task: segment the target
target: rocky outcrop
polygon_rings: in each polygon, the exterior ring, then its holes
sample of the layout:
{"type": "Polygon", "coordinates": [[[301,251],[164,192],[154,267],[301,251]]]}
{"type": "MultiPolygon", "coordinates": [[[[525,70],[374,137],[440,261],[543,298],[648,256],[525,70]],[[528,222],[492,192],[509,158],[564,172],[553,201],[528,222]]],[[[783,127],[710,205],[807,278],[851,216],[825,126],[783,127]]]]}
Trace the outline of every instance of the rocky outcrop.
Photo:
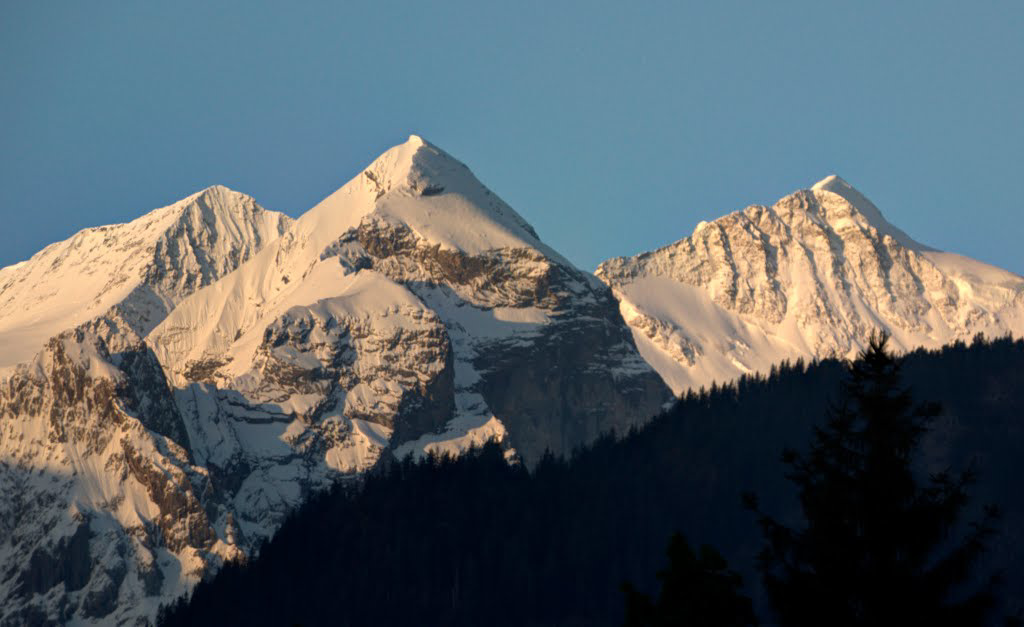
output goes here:
{"type": "Polygon", "coordinates": [[[554,324],[538,333],[531,343],[500,340],[480,346],[472,363],[481,376],[476,388],[494,413],[507,428],[509,444],[530,464],[536,463],[546,451],[565,456],[571,455],[574,449],[612,431],[623,434],[632,426],[641,424],[659,412],[670,397],[665,387],[637,357],[624,325],[616,322],[615,303],[608,296],[605,310],[594,306],[594,317],[581,316],[554,324]]]}

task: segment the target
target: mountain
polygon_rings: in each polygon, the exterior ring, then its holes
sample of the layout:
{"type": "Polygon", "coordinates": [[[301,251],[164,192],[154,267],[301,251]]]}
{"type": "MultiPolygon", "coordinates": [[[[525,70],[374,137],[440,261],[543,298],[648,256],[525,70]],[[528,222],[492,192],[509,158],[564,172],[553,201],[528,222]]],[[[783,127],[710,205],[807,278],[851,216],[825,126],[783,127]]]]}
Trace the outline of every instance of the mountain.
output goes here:
{"type": "Polygon", "coordinates": [[[981,333],[989,336],[1024,335],[1024,277],[956,254],[938,251],[917,242],[885,219],[878,208],[848,183],[834,174],[809,188],[784,197],[772,206],[755,205],[697,226],[692,235],[663,248],[628,258],[614,258],[601,264],[595,274],[614,290],[641,353],[677,393],[755,372],[766,373],[781,360],[855,356],[873,329],[888,331],[895,349],[934,348],[981,333]]]}
{"type": "Polygon", "coordinates": [[[551,250],[518,214],[481,184],[463,164],[416,136],[386,152],[352,180],[293,222],[222,188],[212,188],[126,225],[88,230],[0,273],[0,345],[10,349],[0,378],[0,565],[0,624],[95,622],[124,624],[153,619],[157,606],[179,596],[225,561],[252,554],[293,509],[315,492],[396,457],[458,451],[493,438],[501,442],[505,455],[533,466],[547,448],[562,455],[612,429],[625,430],[660,411],[672,393],[639,354],[610,289],[551,250]]]}
{"type": "Polygon", "coordinates": [[[622,433],[659,413],[677,391],[768,369],[782,359],[853,354],[873,328],[889,330],[897,348],[933,347],[978,333],[997,335],[1024,328],[1024,278],[921,245],[885,221],[876,207],[836,176],[767,207],[755,206],[698,227],[692,236],[653,253],[603,263],[595,276],[580,270],[540,240],[533,228],[453,157],[416,135],[382,154],[358,175],[296,220],[263,209],[250,197],[216,186],[126,224],[88,229],[0,273],[0,625],[147,622],[161,604],[178,597],[227,561],[253,555],[294,509],[325,488],[360,481],[366,472],[410,455],[453,454],[494,439],[505,457],[533,469],[548,450],[564,456],[612,430],[622,433]]]}
{"type": "MultiPolygon", "coordinates": [[[[184,389],[186,413],[199,417],[199,405],[208,400],[235,417],[289,425],[330,424],[340,432],[359,431],[368,423],[382,426],[405,451],[456,450],[495,435],[503,437],[527,460],[536,460],[547,447],[560,454],[614,426],[622,429],[621,414],[653,415],[666,397],[651,370],[637,355],[608,289],[546,246],[519,215],[477,181],[467,167],[415,135],[375,160],[364,172],[301,217],[289,231],[241,269],[180,305],[148,338],[177,388],[184,389]]],[[[359,469],[339,463],[337,470],[359,469]]]]}

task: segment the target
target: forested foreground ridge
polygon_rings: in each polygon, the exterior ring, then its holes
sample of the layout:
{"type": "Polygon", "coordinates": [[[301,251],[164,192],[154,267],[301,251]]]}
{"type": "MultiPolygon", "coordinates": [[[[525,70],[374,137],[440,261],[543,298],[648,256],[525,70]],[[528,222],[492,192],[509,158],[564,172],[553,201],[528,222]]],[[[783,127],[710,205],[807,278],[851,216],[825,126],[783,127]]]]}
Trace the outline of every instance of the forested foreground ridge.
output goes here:
{"type": "MultiPolygon", "coordinates": [[[[790,530],[805,528],[806,485],[790,481],[799,460],[812,460],[840,410],[851,375],[851,365],[829,359],[808,365],[784,363],[764,377],[745,377],[732,384],[690,393],[641,429],[604,437],[566,460],[547,455],[533,470],[507,462],[499,446],[489,446],[455,459],[395,462],[369,474],[359,487],[339,485],[298,509],[252,561],[226,565],[214,579],[201,583],[190,597],[162,612],[162,625],[227,624],[622,625],[625,615],[624,582],[640,593],[657,595],[670,538],[678,531],[694,545],[714,546],[742,579],[742,591],[762,624],[777,622],[778,593],[763,591],[762,571],[771,573],[793,544],[766,542],[765,521],[790,530]],[[744,494],[756,494],[759,514],[743,504],[744,494]]],[[[914,443],[914,475],[923,487],[942,472],[955,479],[970,471],[944,542],[939,538],[937,555],[945,555],[976,530],[979,520],[992,529],[983,537],[965,584],[950,589],[950,603],[968,599],[979,590],[990,591],[995,606],[985,619],[997,624],[1023,607],[1024,503],[1016,480],[1024,468],[1024,341],[976,339],[970,346],[960,342],[938,351],[915,351],[900,360],[901,389],[911,390],[909,414],[924,406],[929,419],[914,443]],[[1000,507],[999,518],[985,518],[991,504],[1000,507]]],[[[711,553],[700,552],[696,560],[735,582],[711,553]]],[[[676,555],[687,556],[675,542],[676,555]]]]}

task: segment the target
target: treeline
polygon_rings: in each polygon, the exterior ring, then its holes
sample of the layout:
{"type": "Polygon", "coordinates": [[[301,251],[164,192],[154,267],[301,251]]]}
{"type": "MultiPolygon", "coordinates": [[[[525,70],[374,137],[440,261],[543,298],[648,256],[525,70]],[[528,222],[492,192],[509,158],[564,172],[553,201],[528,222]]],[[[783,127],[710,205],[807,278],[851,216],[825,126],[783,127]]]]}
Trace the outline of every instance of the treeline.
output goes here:
{"type": "MultiPolygon", "coordinates": [[[[359,488],[339,486],[313,499],[297,511],[251,562],[226,566],[216,577],[197,586],[189,602],[184,600],[162,612],[162,625],[230,624],[381,625],[621,625],[626,614],[622,583],[654,596],[661,587],[655,573],[666,568],[666,547],[676,531],[696,544],[714,545],[743,577],[745,590],[763,621],[772,614],[755,564],[766,543],[757,516],[741,503],[741,493],[757,494],[759,507],[780,524],[797,528],[805,522],[795,486],[785,477],[792,472],[780,457],[786,447],[804,451],[837,402],[849,373],[844,363],[832,360],[809,364],[782,364],[766,376],[744,377],[735,383],[691,393],[640,430],[618,437],[611,433],[567,460],[546,457],[533,471],[507,463],[499,447],[492,445],[457,459],[393,463],[370,475],[359,488]]],[[[986,503],[998,503],[1004,510],[978,572],[1003,571],[1005,579],[996,616],[1012,614],[1021,606],[1024,584],[1018,564],[1024,563],[1024,502],[1015,481],[1024,467],[1024,341],[977,339],[969,346],[961,342],[938,351],[916,351],[902,359],[902,380],[917,399],[937,401],[942,408],[919,443],[918,475],[971,466],[978,472],[958,532],[980,516],[986,503]]]]}

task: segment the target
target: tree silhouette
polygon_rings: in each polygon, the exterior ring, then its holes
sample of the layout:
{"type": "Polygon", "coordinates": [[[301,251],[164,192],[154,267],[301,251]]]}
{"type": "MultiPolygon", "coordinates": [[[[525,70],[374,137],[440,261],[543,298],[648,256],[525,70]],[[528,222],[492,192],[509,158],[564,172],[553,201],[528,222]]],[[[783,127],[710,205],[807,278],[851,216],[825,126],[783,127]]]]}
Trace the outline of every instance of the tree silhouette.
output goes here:
{"type": "Polygon", "coordinates": [[[647,595],[637,591],[628,583],[622,585],[626,600],[626,627],[666,627],[675,626],[700,627],[743,627],[757,624],[751,600],[739,592],[742,585],[741,577],[729,569],[726,561],[717,550],[708,545],[702,545],[698,556],[681,534],[675,533],[671,538],[668,549],[669,566],[656,575],[663,585],[656,603],[647,595]]]}
{"type": "Polygon", "coordinates": [[[748,505],[757,512],[766,543],[758,561],[768,597],[782,625],[982,625],[994,603],[994,577],[972,591],[964,590],[972,568],[993,531],[994,508],[986,508],[982,522],[971,524],[963,537],[954,539],[958,521],[968,500],[967,488],[973,481],[973,472],[933,474],[924,482],[916,476],[913,461],[923,437],[940,408],[930,403],[915,405],[909,391],[901,388],[900,361],[887,350],[888,335],[872,335],[868,347],[850,367],[840,402],[830,409],[826,425],[816,429],[810,452],[802,455],[787,450],[782,459],[792,468],[787,477],[796,484],[807,526],[796,530],[759,511],[755,497],[747,496],[748,505]]]}

